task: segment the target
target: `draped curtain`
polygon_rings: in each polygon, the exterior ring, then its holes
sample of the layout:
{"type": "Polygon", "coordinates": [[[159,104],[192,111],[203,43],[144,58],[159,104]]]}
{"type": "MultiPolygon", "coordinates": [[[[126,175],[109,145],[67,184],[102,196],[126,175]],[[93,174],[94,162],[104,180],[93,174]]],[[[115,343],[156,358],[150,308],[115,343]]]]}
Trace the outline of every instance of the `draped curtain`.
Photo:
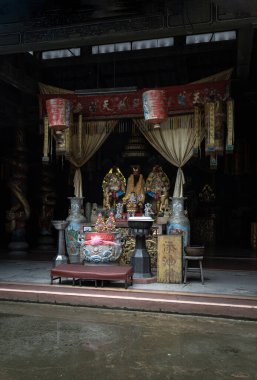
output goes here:
{"type": "Polygon", "coordinates": [[[192,156],[196,133],[193,123],[193,114],[188,115],[175,116],[162,123],[160,128],[156,129],[146,124],[144,120],[134,119],[134,122],[139,128],[142,133],[152,146],[170,163],[178,168],[173,196],[174,197],[183,197],[183,185],[185,182],[184,176],[182,168],[192,156]]]}
{"type": "Polygon", "coordinates": [[[70,130],[69,153],[68,158],[70,162],[74,165],[76,169],[74,179],[74,195],[77,197],[82,197],[82,178],[80,169],[96,152],[102,145],[116,126],[119,121],[113,120],[108,121],[93,121],[85,122],[80,125],[74,125],[70,130]]]}
{"type": "Polygon", "coordinates": [[[61,88],[48,85],[41,82],[38,83],[40,94],[50,95],[49,94],[59,95],[62,94],[74,94],[74,91],[68,90],[61,88]]]}

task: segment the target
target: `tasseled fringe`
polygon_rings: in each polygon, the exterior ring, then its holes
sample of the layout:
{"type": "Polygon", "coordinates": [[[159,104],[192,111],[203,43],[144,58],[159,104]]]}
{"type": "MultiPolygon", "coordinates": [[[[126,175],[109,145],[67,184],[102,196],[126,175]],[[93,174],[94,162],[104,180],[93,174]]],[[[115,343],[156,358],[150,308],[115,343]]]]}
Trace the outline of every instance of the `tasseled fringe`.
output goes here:
{"type": "MultiPolygon", "coordinates": [[[[185,115],[180,115],[171,117],[167,120],[161,123],[160,126],[161,129],[168,129],[189,128],[193,128],[194,126],[193,114],[189,114],[185,115]]],[[[140,128],[143,131],[149,131],[156,130],[153,124],[146,123],[144,119],[133,119],[133,125],[140,128]]]]}
{"type": "Polygon", "coordinates": [[[200,106],[195,106],[194,109],[194,119],[195,137],[195,143],[193,149],[193,154],[194,156],[198,156],[198,154],[200,151],[200,147],[202,139],[202,123],[201,110],[200,106]]]}
{"type": "MultiPolygon", "coordinates": [[[[168,126],[172,129],[188,128],[193,127],[193,114],[189,114],[185,115],[180,115],[172,117],[169,118],[170,125],[168,126]]],[[[162,123],[161,126],[161,127],[166,124],[164,123],[162,123]]]]}
{"type": "Polygon", "coordinates": [[[214,102],[207,102],[205,105],[205,118],[206,140],[206,144],[205,151],[207,155],[214,153],[217,155],[224,155],[224,138],[225,134],[224,115],[224,103],[220,101],[216,101],[214,102]]]}
{"type": "Polygon", "coordinates": [[[79,117],[78,122],[73,124],[71,128],[71,135],[75,135],[79,136],[81,130],[81,136],[89,135],[100,134],[105,131],[108,133],[113,129],[113,127],[117,122],[117,120],[111,120],[105,121],[107,120],[101,121],[88,121],[86,122],[82,120],[82,115],[79,115],[79,117]]]}
{"type": "Polygon", "coordinates": [[[44,134],[43,151],[43,156],[42,160],[45,161],[49,161],[49,128],[48,117],[44,117],[44,134]]]}
{"type": "Polygon", "coordinates": [[[65,158],[68,159],[70,154],[71,138],[71,134],[70,129],[66,129],[64,133],[65,145],[65,158]]]}
{"type": "Polygon", "coordinates": [[[82,151],[82,123],[83,119],[82,118],[82,114],[80,114],[78,118],[78,156],[81,157],[82,151]]]}
{"type": "Polygon", "coordinates": [[[133,124],[131,119],[120,119],[117,126],[113,132],[116,133],[124,133],[132,131],[133,127],[134,129],[134,124],[133,124]]]}
{"type": "Polygon", "coordinates": [[[213,102],[207,102],[205,105],[205,124],[207,131],[206,147],[205,149],[207,154],[211,154],[211,153],[215,152],[215,103],[213,102]]]}
{"type": "Polygon", "coordinates": [[[228,153],[232,153],[234,149],[234,100],[230,99],[228,99],[226,104],[227,108],[227,131],[226,148],[226,152],[228,153]]]}

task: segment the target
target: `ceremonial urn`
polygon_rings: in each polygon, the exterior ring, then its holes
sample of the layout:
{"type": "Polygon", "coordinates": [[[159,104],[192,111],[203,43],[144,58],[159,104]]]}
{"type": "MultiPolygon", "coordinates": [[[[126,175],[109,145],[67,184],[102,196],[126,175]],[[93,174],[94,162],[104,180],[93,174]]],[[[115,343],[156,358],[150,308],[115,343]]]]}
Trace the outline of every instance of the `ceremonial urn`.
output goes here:
{"type": "Polygon", "coordinates": [[[133,267],[134,271],[134,278],[148,278],[152,277],[151,268],[150,256],[147,250],[146,243],[146,236],[150,234],[150,230],[154,220],[150,217],[143,216],[141,217],[128,217],[128,226],[130,230],[132,235],[135,236],[135,248],[133,253],[131,257],[131,263],[133,267]]]}
{"type": "Polygon", "coordinates": [[[167,234],[169,235],[173,234],[182,233],[183,235],[183,248],[189,245],[190,243],[190,223],[188,218],[185,214],[184,207],[184,199],[186,198],[180,197],[173,197],[172,200],[172,215],[168,221],[167,224],[167,234]]]}
{"type": "Polygon", "coordinates": [[[109,264],[116,263],[119,259],[122,253],[122,238],[121,233],[117,232],[89,232],[85,234],[85,238],[81,240],[80,255],[80,262],[83,264],[109,264]]]}
{"type": "Polygon", "coordinates": [[[71,203],[71,207],[70,214],[65,220],[70,222],[65,231],[66,242],[67,250],[69,258],[70,263],[80,263],[80,245],[78,239],[79,232],[80,230],[81,224],[86,222],[86,219],[84,215],[82,215],[81,210],[84,198],[76,197],[69,197],[71,203]]]}

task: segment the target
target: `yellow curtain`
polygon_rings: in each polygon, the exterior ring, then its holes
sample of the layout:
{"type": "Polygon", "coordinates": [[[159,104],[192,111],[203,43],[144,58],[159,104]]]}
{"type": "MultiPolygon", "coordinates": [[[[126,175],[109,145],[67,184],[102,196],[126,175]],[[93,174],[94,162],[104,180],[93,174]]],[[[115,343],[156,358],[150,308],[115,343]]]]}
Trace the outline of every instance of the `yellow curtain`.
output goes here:
{"type": "Polygon", "coordinates": [[[55,95],[64,94],[74,94],[74,91],[68,90],[61,88],[48,85],[41,82],[38,82],[38,83],[40,94],[48,95],[49,94],[57,94],[55,95]]]}
{"type": "Polygon", "coordinates": [[[195,142],[196,134],[193,122],[193,114],[188,114],[190,115],[175,116],[162,123],[160,128],[156,129],[147,125],[144,120],[135,119],[134,122],[139,128],[142,133],[152,146],[170,163],[178,168],[173,197],[183,197],[183,185],[185,182],[182,166],[193,156],[193,149],[195,142]]]}
{"type": "Polygon", "coordinates": [[[201,79],[190,83],[191,84],[204,83],[222,81],[231,79],[232,73],[233,75],[234,68],[230,68],[230,69],[225,70],[221,72],[215,74],[201,79]]]}
{"type": "Polygon", "coordinates": [[[76,169],[74,179],[73,181],[74,185],[74,195],[77,197],[82,197],[82,178],[80,169],[95,153],[101,146],[116,126],[118,122],[117,120],[103,121],[94,121],[84,122],[83,123],[81,119],[79,124],[74,124],[72,128],[70,128],[69,141],[69,149],[68,158],[70,162],[74,165],[76,169]]]}

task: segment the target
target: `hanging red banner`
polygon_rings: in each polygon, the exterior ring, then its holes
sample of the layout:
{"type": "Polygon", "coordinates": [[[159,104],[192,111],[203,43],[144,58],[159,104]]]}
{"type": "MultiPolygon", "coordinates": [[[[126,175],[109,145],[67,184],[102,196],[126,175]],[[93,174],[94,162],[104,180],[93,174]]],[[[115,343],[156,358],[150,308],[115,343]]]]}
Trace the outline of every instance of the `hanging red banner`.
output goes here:
{"type": "MultiPolygon", "coordinates": [[[[88,119],[126,118],[131,117],[144,117],[142,94],[149,89],[142,89],[132,93],[112,93],[101,95],[87,95],[65,94],[59,94],[39,95],[41,103],[43,115],[46,115],[45,103],[47,99],[58,97],[71,100],[73,104],[73,112],[76,113],[76,111],[84,115],[88,119]]],[[[157,89],[166,91],[167,97],[167,105],[169,114],[193,112],[194,106],[198,104],[203,104],[208,101],[217,100],[221,100],[225,101],[229,98],[230,88],[230,80],[217,82],[188,84],[180,86],[162,87],[157,89]]]]}

